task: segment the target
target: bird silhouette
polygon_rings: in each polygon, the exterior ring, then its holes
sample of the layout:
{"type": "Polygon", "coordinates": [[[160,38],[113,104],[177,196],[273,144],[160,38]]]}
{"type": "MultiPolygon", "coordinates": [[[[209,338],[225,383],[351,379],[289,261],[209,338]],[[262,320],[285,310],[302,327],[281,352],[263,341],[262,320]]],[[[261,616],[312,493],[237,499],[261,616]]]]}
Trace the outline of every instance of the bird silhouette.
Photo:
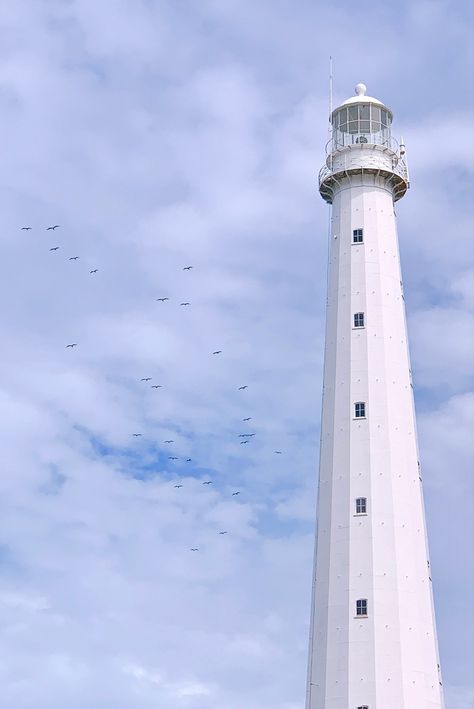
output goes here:
{"type": "Polygon", "coordinates": [[[246,440],[244,440],[239,443],[241,444],[239,445],[246,444],[250,441],[246,440]]]}
{"type": "Polygon", "coordinates": [[[69,260],[77,260],[81,257],[78,256],[74,256],[76,257],[70,257],[69,260]]]}
{"type": "Polygon", "coordinates": [[[282,451],[276,450],[275,453],[278,454],[282,454],[282,451]]]}
{"type": "Polygon", "coordinates": [[[193,459],[190,458],[186,459],[186,462],[191,462],[192,460],[193,459]]]}
{"type": "Polygon", "coordinates": [[[165,297],[161,298],[157,298],[156,301],[159,302],[164,302],[169,300],[169,298],[168,297],[165,297]]]}
{"type": "Polygon", "coordinates": [[[140,382],[141,381],[147,382],[149,381],[153,378],[150,377],[144,377],[146,378],[141,378],[140,382]]]}
{"type": "Polygon", "coordinates": [[[94,269],[90,271],[90,274],[94,274],[98,272],[98,269],[94,269]]]}
{"type": "Polygon", "coordinates": [[[183,270],[190,270],[194,267],[192,266],[186,266],[188,267],[184,267],[183,270]]]}
{"type": "Polygon", "coordinates": [[[60,247],[58,246],[54,247],[53,247],[48,250],[50,251],[55,251],[59,250],[60,247]]]}
{"type": "Polygon", "coordinates": [[[168,459],[171,460],[178,460],[178,458],[174,456],[169,456],[168,459]]]}
{"type": "Polygon", "coordinates": [[[245,386],[241,386],[237,389],[240,390],[244,390],[248,388],[248,385],[243,385],[245,386]]]}
{"type": "Polygon", "coordinates": [[[237,434],[242,438],[248,438],[253,437],[257,434],[253,433],[248,433],[246,434],[237,434]]]}
{"type": "Polygon", "coordinates": [[[197,548],[191,548],[190,551],[194,552],[198,552],[200,550],[197,548]]]}
{"type": "Polygon", "coordinates": [[[72,343],[67,345],[66,344],[66,348],[72,348],[78,345],[76,344],[78,343],[72,343]]]}
{"type": "Polygon", "coordinates": [[[220,530],[219,535],[224,535],[229,533],[226,531],[221,531],[220,530]]]}
{"type": "Polygon", "coordinates": [[[232,496],[236,496],[240,494],[240,491],[235,491],[237,492],[232,493],[232,496]]]}
{"type": "Polygon", "coordinates": [[[162,388],[162,385],[151,385],[151,388],[157,389],[158,388],[162,388]]]}
{"type": "Polygon", "coordinates": [[[179,306],[188,306],[191,304],[188,302],[184,302],[179,304],[181,305],[179,306]]]}
{"type": "Polygon", "coordinates": [[[143,435],[140,433],[135,433],[131,435],[133,435],[133,437],[140,437],[143,435]]]}
{"type": "Polygon", "coordinates": [[[182,488],[183,486],[182,484],[178,484],[178,485],[173,486],[176,488],[182,488]]]}
{"type": "Polygon", "coordinates": [[[21,230],[30,230],[33,228],[31,227],[22,227],[21,230]]]}
{"type": "Polygon", "coordinates": [[[211,354],[216,355],[217,355],[223,352],[220,350],[219,351],[215,351],[211,354]]]}
{"type": "Polygon", "coordinates": [[[205,481],[201,484],[205,485],[209,485],[212,484],[212,481],[205,481]]]}
{"type": "Polygon", "coordinates": [[[54,226],[50,226],[45,230],[53,230],[53,231],[58,228],[59,228],[60,225],[52,225],[54,226]]]}
{"type": "Polygon", "coordinates": [[[166,440],[164,442],[165,444],[169,444],[175,442],[171,439],[166,440]]]}
{"type": "Polygon", "coordinates": [[[249,422],[248,421],[252,420],[251,417],[246,417],[248,418],[241,419],[245,422],[249,422]]]}

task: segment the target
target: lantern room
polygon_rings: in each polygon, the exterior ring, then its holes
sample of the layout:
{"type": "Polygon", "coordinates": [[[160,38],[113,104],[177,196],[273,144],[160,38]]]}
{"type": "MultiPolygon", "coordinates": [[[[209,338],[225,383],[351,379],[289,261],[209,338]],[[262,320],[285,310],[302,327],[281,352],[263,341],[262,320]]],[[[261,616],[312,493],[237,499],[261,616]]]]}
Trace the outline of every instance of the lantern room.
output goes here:
{"type": "Polygon", "coordinates": [[[332,151],[336,151],[348,146],[358,144],[371,144],[387,146],[391,146],[391,134],[392,112],[378,100],[365,94],[367,87],[363,84],[358,84],[355,89],[356,95],[346,101],[332,112],[331,118],[332,130],[332,151]]]}

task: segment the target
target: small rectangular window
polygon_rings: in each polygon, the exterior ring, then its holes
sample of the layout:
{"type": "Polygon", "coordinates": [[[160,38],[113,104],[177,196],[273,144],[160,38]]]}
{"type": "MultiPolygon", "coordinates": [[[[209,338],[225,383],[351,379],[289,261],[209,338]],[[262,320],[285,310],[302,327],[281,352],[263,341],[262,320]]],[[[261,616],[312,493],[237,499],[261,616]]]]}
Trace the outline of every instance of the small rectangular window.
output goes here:
{"type": "Polygon", "coordinates": [[[356,615],[359,616],[367,616],[368,614],[367,610],[368,608],[368,603],[367,599],[360,599],[356,601],[356,615]]]}
{"type": "Polygon", "coordinates": [[[365,402],[356,402],[355,405],[355,418],[365,418],[365,402]]]}
{"type": "Polygon", "coordinates": [[[362,705],[358,707],[356,708],[358,709],[369,709],[369,706],[367,705],[362,705]]]}
{"type": "Polygon", "coordinates": [[[365,313],[361,312],[359,313],[355,313],[354,316],[354,327],[357,328],[363,328],[364,326],[364,314],[365,313]]]}
{"type": "Polygon", "coordinates": [[[363,241],[363,228],[353,229],[353,243],[362,243],[363,241]]]}
{"type": "Polygon", "coordinates": [[[362,497],[360,498],[356,498],[356,514],[366,514],[367,512],[367,499],[362,497]]]}

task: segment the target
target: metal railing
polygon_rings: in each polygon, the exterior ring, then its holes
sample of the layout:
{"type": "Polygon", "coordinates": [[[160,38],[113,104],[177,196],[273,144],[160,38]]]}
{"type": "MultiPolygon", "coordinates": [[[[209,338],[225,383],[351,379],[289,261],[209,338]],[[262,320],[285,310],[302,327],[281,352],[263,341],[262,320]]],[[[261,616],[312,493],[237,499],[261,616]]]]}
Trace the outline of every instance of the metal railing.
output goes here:
{"type": "MultiPolygon", "coordinates": [[[[320,184],[335,172],[339,173],[356,169],[357,167],[354,163],[351,151],[347,151],[346,155],[344,155],[344,160],[341,160],[342,155],[338,155],[337,164],[337,169],[334,170],[326,164],[320,169],[318,177],[320,184]]],[[[406,160],[404,155],[400,156],[395,153],[392,162],[391,167],[380,165],[380,171],[392,172],[399,176],[407,182],[409,181],[408,168],[406,160]]],[[[362,170],[373,171],[373,167],[361,165],[360,167],[362,170]]]]}
{"type": "Polygon", "coordinates": [[[326,143],[325,150],[327,156],[346,149],[349,147],[359,145],[377,145],[397,153],[399,150],[399,144],[397,140],[391,136],[384,135],[383,132],[373,133],[346,133],[338,132],[336,136],[333,135],[326,143]]]}
{"type": "MultiPolygon", "coordinates": [[[[318,173],[319,188],[323,186],[321,193],[326,198],[331,196],[335,185],[341,177],[359,172],[383,175],[392,182],[395,200],[399,199],[406,191],[409,185],[409,173],[405,153],[399,154],[392,147],[376,146],[369,146],[384,153],[389,152],[392,160],[387,164],[365,164],[362,160],[360,165],[354,162],[354,153],[350,148],[333,153],[337,158],[337,166],[325,164],[318,173]]],[[[394,141],[393,145],[398,147],[398,143],[394,141]]]]}

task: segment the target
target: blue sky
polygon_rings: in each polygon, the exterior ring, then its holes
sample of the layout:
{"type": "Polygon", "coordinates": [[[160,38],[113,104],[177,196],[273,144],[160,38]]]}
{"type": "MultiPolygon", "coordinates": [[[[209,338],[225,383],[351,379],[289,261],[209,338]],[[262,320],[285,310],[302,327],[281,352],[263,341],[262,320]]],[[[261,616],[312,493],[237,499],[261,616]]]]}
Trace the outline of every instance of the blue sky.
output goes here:
{"type": "Polygon", "coordinates": [[[473,250],[472,8],[468,2],[333,3],[235,0],[168,1],[132,0],[16,0],[0,8],[1,222],[1,299],[0,446],[0,682],[4,709],[157,709],[302,709],[304,698],[322,371],[328,213],[315,184],[327,139],[327,56],[334,56],[335,101],[347,98],[359,80],[395,111],[394,134],[405,136],[413,188],[397,207],[441,653],[449,709],[469,709],[474,699],[473,658],[472,390],[474,273],[473,250]],[[239,433],[257,433],[248,444],[240,445],[239,433]]]}

